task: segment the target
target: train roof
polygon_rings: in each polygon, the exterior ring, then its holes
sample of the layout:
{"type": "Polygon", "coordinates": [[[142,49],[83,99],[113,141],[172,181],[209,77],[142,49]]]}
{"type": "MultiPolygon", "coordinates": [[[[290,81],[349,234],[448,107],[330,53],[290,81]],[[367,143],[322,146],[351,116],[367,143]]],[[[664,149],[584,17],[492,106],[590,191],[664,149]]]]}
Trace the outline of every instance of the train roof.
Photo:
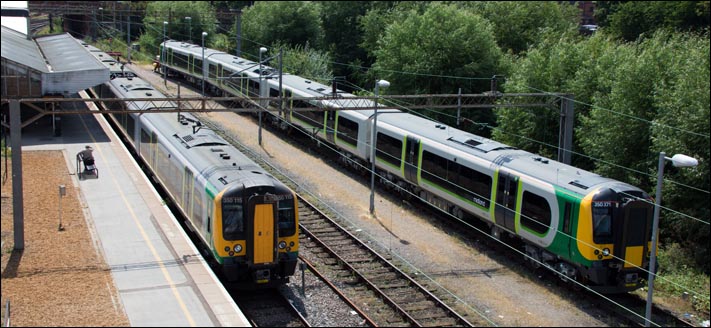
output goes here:
{"type": "MultiPolygon", "coordinates": [[[[584,195],[592,187],[605,183],[614,182],[614,180],[553,160],[486,138],[425,118],[396,109],[391,106],[379,105],[378,114],[378,124],[388,125],[407,131],[409,135],[430,140],[442,145],[493,163],[492,166],[501,166],[584,195]]],[[[282,81],[292,89],[298,89],[302,95],[312,97],[323,97],[332,95],[331,88],[318,82],[309,81],[297,76],[292,75],[282,81]]],[[[359,99],[355,101],[347,98],[356,97],[351,94],[339,92],[337,98],[324,101],[332,106],[355,107],[374,107],[374,101],[359,99]]],[[[359,115],[367,117],[374,115],[375,110],[363,109],[357,111],[359,115]]]]}
{"type": "MultiPolygon", "coordinates": [[[[610,183],[627,188],[638,188],[575,167],[503,144],[441,123],[399,110],[390,106],[379,105],[378,114],[378,124],[388,125],[407,131],[411,135],[435,142],[465,154],[486,160],[493,167],[504,167],[575,192],[581,194],[587,193],[591,188],[606,183],[610,183]]],[[[283,74],[282,87],[287,88],[297,97],[334,97],[333,99],[321,100],[323,104],[330,107],[349,107],[374,108],[374,101],[366,99],[351,99],[354,95],[338,90],[335,96],[331,87],[293,74],[283,74]]],[[[221,62],[235,69],[248,71],[252,74],[258,74],[259,67],[254,68],[257,63],[225,53],[205,48],[205,56],[221,62]]],[[[202,56],[202,47],[175,41],[168,41],[167,46],[202,56]]],[[[368,118],[374,115],[375,109],[362,109],[355,111],[343,111],[348,115],[368,118]]],[[[278,84],[278,79],[272,77],[279,72],[268,66],[262,66],[272,79],[268,82],[274,87],[278,84]]]]}
{"type": "MultiPolygon", "coordinates": [[[[241,187],[247,188],[253,186],[276,186],[278,182],[258,165],[231,145],[215,132],[206,127],[193,115],[189,113],[156,113],[148,115],[140,115],[141,119],[161,133],[163,138],[175,148],[190,164],[195,171],[194,174],[203,176],[214,186],[220,189],[235,182],[241,187]]],[[[125,72],[131,74],[118,75],[108,83],[121,98],[149,98],[162,99],[167,97],[148,83],[137,76],[126,67],[125,72]]],[[[131,108],[140,109],[147,109],[176,108],[175,103],[171,102],[139,101],[131,101],[131,108]]],[[[110,57],[99,50],[91,52],[99,58],[110,57]]],[[[102,62],[108,66],[114,66],[115,62],[107,60],[102,62]]]]}

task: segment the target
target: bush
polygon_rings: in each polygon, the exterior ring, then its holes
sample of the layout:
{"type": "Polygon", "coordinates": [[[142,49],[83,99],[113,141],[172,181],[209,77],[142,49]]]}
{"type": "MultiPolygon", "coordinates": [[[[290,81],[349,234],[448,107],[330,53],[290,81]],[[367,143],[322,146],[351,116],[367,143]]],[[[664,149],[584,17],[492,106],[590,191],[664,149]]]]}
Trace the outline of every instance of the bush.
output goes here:
{"type": "Polygon", "coordinates": [[[664,249],[660,248],[657,259],[659,267],[658,275],[659,279],[655,279],[655,289],[671,296],[678,297],[687,291],[691,296],[690,301],[694,310],[704,313],[709,313],[710,308],[709,291],[710,285],[709,280],[709,276],[695,269],[693,257],[688,250],[683,248],[678,243],[673,243],[664,249]]]}

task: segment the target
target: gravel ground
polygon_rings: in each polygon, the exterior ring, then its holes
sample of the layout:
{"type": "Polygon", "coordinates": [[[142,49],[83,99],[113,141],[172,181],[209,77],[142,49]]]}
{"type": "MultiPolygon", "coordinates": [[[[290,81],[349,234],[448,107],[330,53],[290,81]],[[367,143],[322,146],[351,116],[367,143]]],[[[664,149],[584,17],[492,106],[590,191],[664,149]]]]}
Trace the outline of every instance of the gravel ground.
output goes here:
{"type": "Polygon", "coordinates": [[[11,161],[2,159],[2,299],[3,310],[7,300],[11,302],[11,326],[129,326],[128,321],[124,313],[109,270],[102,256],[96,252],[90,231],[91,227],[85,218],[78,190],[73,183],[62,151],[24,151],[23,158],[24,238],[25,248],[23,252],[12,252],[14,246],[11,161]],[[59,202],[58,185],[66,185],[66,196],[61,199],[61,221],[64,231],[59,231],[59,202]]]}

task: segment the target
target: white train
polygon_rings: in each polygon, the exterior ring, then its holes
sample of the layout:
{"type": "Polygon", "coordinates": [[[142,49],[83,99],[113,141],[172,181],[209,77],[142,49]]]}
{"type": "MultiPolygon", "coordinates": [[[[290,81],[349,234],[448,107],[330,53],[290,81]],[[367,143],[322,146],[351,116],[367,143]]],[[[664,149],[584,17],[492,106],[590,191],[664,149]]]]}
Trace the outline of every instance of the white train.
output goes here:
{"type": "Polygon", "coordinates": [[[111,80],[92,89],[97,97],[111,99],[149,98],[155,101],[105,102],[109,117],[120,129],[122,135],[153,176],[168,193],[172,201],[187,220],[188,225],[200,238],[202,245],[197,245],[209,258],[213,258],[219,269],[218,273],[237,288],[275,287],[285,283],[294,274],[299,250],[298,205],[294,192],[272,176],[213,131],[204,127],[196,117],[189,113],[160,113],[161,109],[176,109],[176,103],[159,100],[167,97],[102,51],[92,46],[85,45],[93,55],[110,69],[111,80]],[[155,113],[112,113],[111,110],[155,110],[155,113]]]}
{"type": "MultiPolygon", "coordinates": [[[[377,118],[376,165],[379,177],[418,196],[432,205],[460,218],[475,217],[487,222],[495,238],[505,232],[525,242],[524,250],[534,266],[544,265],[554,269],[564,278],[574,279],[602,292],[610,293],[631,291],[641,287],[649,264],[653,202],[648,194],[634,186],[607,178],[430,120],[395,109],[379,109],[377,118]]],[[[335,147],[346,161],[357,167],[370,167],[374,108],[373,101],[358,101],[365,110],[299,111],[293,109],[312,107],[328,109],[353,108],[352,95],[295,75],[283,74],[281,82],[284,112],[271,111],[273,120],[283,126],[294,126],[335,147]],[[324,100],[305,100],[298,97],[332,97],[324,100]]],[[[204,66],[202,47],[178,41],[167,41],[160,46],[166,50],[162,61],[169,72],[199,85],[205,76],[207,82],[206,89],[212,93],[230,96],[272,97],[279,96],[279,75],[275,69],[249,60],[211,49],[204,49],[204,66]],[[259,94],[259,74],[268,86],[259,94]]]]}

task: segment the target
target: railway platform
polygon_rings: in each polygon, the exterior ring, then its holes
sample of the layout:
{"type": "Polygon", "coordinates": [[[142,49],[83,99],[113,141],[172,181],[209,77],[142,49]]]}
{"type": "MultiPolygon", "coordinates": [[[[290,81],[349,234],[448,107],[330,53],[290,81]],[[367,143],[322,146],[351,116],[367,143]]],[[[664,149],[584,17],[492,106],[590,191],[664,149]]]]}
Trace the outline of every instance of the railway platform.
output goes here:
{"type": "MultiPolygon", "coordinates": [[[[248,321],[212,272],[197,250],[118,138],[111,129],[102,115],[56,115],[61,118],[61,132],[59,136],[50,128],[37,128],[29,126],[22,130],[22,151],[43,150],[57,150],[62,151],[70,173],[74,173],[72,181],[79,188],[81,201],[87,220],[92,226],[93,239],[109,267],[124,310],[131,326],[251,326],[248,321]],[[93,147],[93,154],[100,174],[96,176],[86,175],[80,180],[77,171],[76,154],[83,150],[87,144],[93,147]]],[[[61,105],[73,110],[80,108],[92,111],[82,103],[66,102],[61,105]]]]}

